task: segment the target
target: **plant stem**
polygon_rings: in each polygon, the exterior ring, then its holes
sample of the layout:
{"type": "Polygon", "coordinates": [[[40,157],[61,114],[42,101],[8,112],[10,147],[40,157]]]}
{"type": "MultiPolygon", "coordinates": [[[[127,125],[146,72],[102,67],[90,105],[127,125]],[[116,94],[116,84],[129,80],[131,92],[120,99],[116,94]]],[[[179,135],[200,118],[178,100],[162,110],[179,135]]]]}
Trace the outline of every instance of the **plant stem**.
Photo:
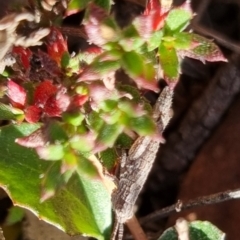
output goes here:
{"type": "Polygon", "coordinates": [[[147,238],[137,219],[134,214],[134,216],[126,222],[126,224],[128,227],[131,233],[135,240],[147,240],[147,238]]]}

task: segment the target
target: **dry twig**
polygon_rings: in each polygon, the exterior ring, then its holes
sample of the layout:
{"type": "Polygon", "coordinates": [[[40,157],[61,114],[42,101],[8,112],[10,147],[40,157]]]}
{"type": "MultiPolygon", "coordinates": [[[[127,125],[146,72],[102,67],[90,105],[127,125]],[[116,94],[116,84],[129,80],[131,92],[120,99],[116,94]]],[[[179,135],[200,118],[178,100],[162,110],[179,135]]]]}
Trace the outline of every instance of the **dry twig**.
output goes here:
{"type": "Polygon", "coordinates": [[[140,219],[140,223],[142,224],[146,223],[150,221],[155,221],[166,217],[172,214],[173,213],[185,210],[203,206],[215,204],[231,200],[240,198],[240,188],[237,188],[239,189],[224,191],[226,192],[221,192],[207,196],[200,197],[189,201],[185,203],[181,202],[182,203],[180,209],[179,208],[179,201],[178,203],[162,209],[146,216],[140,219]]]}

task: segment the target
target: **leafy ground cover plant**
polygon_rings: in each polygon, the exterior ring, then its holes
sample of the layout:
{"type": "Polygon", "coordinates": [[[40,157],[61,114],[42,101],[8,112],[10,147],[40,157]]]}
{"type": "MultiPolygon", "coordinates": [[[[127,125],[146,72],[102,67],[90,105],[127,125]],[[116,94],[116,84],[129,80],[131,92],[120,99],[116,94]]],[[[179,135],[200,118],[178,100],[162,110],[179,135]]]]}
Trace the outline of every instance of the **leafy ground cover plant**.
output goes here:
{"type": "Polygon", "coordinates": [[[32,3],[37,10],[38,14],[16,12],[0,20],[0,30],[5,38],[13,38],[9,43],[6,39],[3,45],[4,53],[1,57],[1,88],[0,117],[2,124],[0,135],[1,150],[0,155],[0,184],[9,194],[15,205],[30,209],[42,219],[48,221],[72,235],[83,234],[100,239],[110,239],[112,224],[111,193],[116,186],[113,181],[106,177],[104,171],[113,175],[119,160],[119,150],[129,149],[137,136],[149,136],[153,138],[160,138],[156,124],[151,117],[152,107],[143,95],[145,91],[159,91],[158,82],[162,77],[171,88],[175,87],[179,78],[181,61],[185,56],[205,61],[226,61],[219,49],[212,41],[186,30],[194,15],[188,1],[177,7],[162,4],[157,0],[149,1],[144,12],[123,30],[119,27],[110,12],[111,5],[109,1],[85,1],[73,0],[67,3],[64,9],[59,11],[59,3],[54,1],[51,5],[40,1],[32,3]],[[86,50],[75,55],[68,51],[67,38],[62,35],[60,24],[65,16],[85,9],[82,31],[90,45],[86,50]],[[123,69],[132,81],[126,84],[116,80],[115,74],[118,69],[123,69]],[[27,37],[16,34],[16,28],[31,30],[33,25],[36,30],[27,37]],[[43,43],[43,47],[31,48],[43,43]],[[50,21],[46,21],[45,16],[49,16],[50,21]]]}

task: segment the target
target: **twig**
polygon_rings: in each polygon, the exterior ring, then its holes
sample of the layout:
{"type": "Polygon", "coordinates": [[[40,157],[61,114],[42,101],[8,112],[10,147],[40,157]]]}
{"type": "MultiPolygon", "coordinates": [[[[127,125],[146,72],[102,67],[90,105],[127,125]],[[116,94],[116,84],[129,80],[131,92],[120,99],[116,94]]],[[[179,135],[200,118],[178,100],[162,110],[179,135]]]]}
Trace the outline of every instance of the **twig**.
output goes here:
{"type": "Polygon", "coordinates": [[[133,217],[126,222],[126,224],[132,235],[135,240],[147,240],[147,238],[137,219],[134,215],[133,217]]]}
{"type": "Polygon", "coordinates": [[[178,203],[162,209],[146,216],[140,219],[140,224],[144,224],[149,221],[155,221],[166,217],[175,212],[183,211],[184,210],[191,209],[195,207],[200,207],[202,206],[215,204],[231,200],[240,198],[240,188],[237,188],[239,189],[224,191],[226,192],[221,192],[207,196],[197,198],[184,203],[180,201],[181,205],[179,208],[179,201],[178,203]]]}
{"type": "Polygon", "coordinates": [[[5,238],[3,234],[2,228],[0,228],[0,240],[5,240],[5,238]]]}
{"type": "Polygon", "coordinates": [[[88,38],[83,28],[81,27],[64,26],[61,26],[60,29],[62,33],[68,35],[68,36],[79,37],[86,39],[88,39],[88,38]]]}

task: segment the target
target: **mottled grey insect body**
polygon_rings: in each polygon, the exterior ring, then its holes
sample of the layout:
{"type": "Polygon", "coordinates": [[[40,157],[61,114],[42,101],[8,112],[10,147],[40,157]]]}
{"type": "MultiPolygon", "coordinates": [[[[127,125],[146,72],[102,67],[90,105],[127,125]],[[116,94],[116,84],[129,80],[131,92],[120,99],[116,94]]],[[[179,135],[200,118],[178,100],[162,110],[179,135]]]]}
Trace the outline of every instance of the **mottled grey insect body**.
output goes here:
{"type": "MultiPolygon", "coordinates": [[[[113,209],[115,213],[115,222],[113,231],[111,239],[115,239],[118,231],[118,240],[122,239],[123,235],[123,224],[129,219],[131,219],[134,213],[134,206],[140,192],[146,180],[151,169],[157,153],[160,143],[163,139],[159,137],[155,139],[150,137],[139,137],[132,146],[129,151],[128,156],[124,153],[121,160],[120,166],[120,170],[119,181],[117,190],[113,193],[112,198],[113,209]]],[[[153,117],[159,127],[160,135],[168,123],[171,117],[171,106],[173,94],[173,90],[166,86],[161,93],[155,105],[153,113],[153,117]]]]}

